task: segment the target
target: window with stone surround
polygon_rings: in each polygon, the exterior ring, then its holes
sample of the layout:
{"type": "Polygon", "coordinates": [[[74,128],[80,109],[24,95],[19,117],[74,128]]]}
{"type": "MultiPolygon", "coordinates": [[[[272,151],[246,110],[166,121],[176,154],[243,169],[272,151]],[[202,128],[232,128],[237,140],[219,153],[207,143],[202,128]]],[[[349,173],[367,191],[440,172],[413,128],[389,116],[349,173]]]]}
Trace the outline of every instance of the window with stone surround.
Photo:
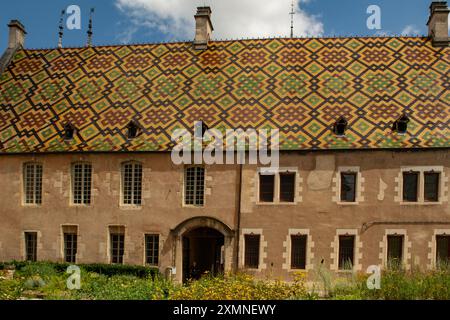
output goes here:
{"type": "Polygon", "coordinates": [[[436,263],[438,268],[440,268],[447,269],[450,265],[450,235],[437,235],[436,238],[436,263]]]}
{"type": "Polygon", "coordinates": [[[140,206],[142,203],[142,164],[134,162],[128,162],[122,164],[122,205],[131,205],[140,206]]]}
{"type": "Polygon", "coordinates": [[[63,230],[64,250],[64,261],[67,263],[76,263],[77,257],[77,250],[78,242],[77,227],[75,226],[63,226],[63,230]]]}
{"type": "Polygon", "coordinates": [[[357,173],[353,172],[341,172],[341,189],[340,193],[341,197],[341,202],[355,202],[356,200],[357,177],[357,173]]]}
{"type": "Polygon", "coordinates": [[[402,235],[388,235],[387,238],[387,267],[390,269],[397,269],[402,267],[403,261],[404,236],[402,235]]]}
{"type": "Polygon", "coordinates": [[[244,264],[246,268],[254,269],[258,269],[259,267],[260,253],[260,235],[259,235],[248,234],[244,236],[245,242],[245,260],[244,264]]]}
{"type": "Polygon", "coordinates": [[[412,204],[420,204],[424,205],[429,204],[439,204],[447,199],[445,196],[445,181],[448,181],[444,176],[443,167],[402,167],[401,174],[398,180],[398,195],[395,200],[405,205],[412,204]]]}
{"type": "Polygon", "coordinates": [[[440,177],[440,173],[434,172],[425,172],[424,175],[424,198],[425,202],[438,202],[439,200],[439,191],[440,177]]]}
{"type": "Polygon", "coordinates": [[[72,166],[72,198],[73,204],[78,205],[87,205],[91,204],[91,196],[92,174],[92,165],[89,163],[73,163],[72,166]]]}
{"type": "Polygon", "coordinates": [[[155,234],[146,234],[145,237],[145,246],[146,264],[153,266],[158,266],[159,262],[159,235],[155,234]]]}
{"type": "Polygon", "coordinates": [[[257,182],[257,204],[270,204],[277,205],[294,204],[302,200],[298,195],[298,191],[301,190],[297,185],[301,180],[298,175],[297,169],[293,168],[279,168],[279,170],[267,170],[263,168],[258,169],[257,182]]]}
{"type": "Polygon", "coordinates": [[[291,269],[296,269],[305,270],[306,268],[307,245],[307,235],[291,235],[291,269]]]}
{"type": "Polygon", "coordinates": [[[35,262],[37,261],[37,236],[38,238],[37,232],[25,232],[24,237],[25,235],[25,257],[26,261],[35,262]]]}
{"type": "Polygon", "coordinates": [[[280,202],[293,203],[295,200],[295,191],[296,173],[292,172],[281,172],[280,175],[280,202]]]}
{"type": "Polygon", "coordinates": [[[112,264],[123,264],[123,260],[125,247],[125,231],[123,227],[110,227],[110,260],[112,264]]]}
{"type": "Polygon", "coordinates": [[[184,204],[190,206],[194,206],[201,207],[204,205],[205,187],[205,168],[198,166],[193,167],[189,167],[185,168],[184,193],[184,204]]]}
{"type": "Polygon", "coordinates": [[[333,188],[334,195],[333,196],[333,201],[340,205],[357,205],[365,200],[363,195],[364,191],[364,184],[365,180],[360,171],[360,167],[353,166],[349,167],[338,167],[335,177],[333,180],[334,185],[333,188]]]}
{"type": "Polygon", "coordinates": [[[24,201],[25,205],[38,205],[42,204],[42,177],[43,169],[41,164],[35,163],[26,163],[23,167],[23,171],[24,201]]]}
{"type": "Polygon", "coordinates": [[[355,236],[351,235],[340,235],[339,238],[339,259],[338,264],[339,270],[352,270],[354,265],[355,238],[355,236]]]}
{"type": "Polygon", "coordinates": [[[418,200],[418,194],[419,172],[414,172],[410,171],[412,172],[403,172],[403,201],[406,202],[417,202],[418,200]]]}

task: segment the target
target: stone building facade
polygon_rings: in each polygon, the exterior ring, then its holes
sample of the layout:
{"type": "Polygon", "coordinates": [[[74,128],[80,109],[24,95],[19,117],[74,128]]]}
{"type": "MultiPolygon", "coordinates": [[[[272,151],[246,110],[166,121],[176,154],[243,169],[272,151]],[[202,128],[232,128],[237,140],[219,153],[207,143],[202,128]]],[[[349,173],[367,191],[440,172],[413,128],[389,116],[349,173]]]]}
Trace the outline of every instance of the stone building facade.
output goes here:
{"type": "Polygon", "coordinates": [[[450,159],[449,56],[447,27],[441,26],[449,12],[445,3],[437,2],[431,6],[428,38],[390,38],[278,39],[224,41],[211,41],[213,29],[210,8],[198,8],[195,44],[184,43],[32,50],[24,49],[25,29],[19,21],[10,22],[10,45],[1,60],[0,91],[0,218],[0,260],[44,260],[77,263],[118,263],[155,266],[179,281],[206,272],[245,270],[259,277],[273,276],[291,280],[295,271],[310,271],[321,264],[335,272],[364,271],[372,264],[390,268],[396,262],[407,268],[433,269],[450,260],[450,159]],[[280,130],[280,163],[277,171],[264,175],[264,165],[249,164],[175,165],[170,157],[174,144],[170,134],[179,127],[190,128],[195,121],[202,121],[208,128],[229,129],[271,128],[280,130]]]}

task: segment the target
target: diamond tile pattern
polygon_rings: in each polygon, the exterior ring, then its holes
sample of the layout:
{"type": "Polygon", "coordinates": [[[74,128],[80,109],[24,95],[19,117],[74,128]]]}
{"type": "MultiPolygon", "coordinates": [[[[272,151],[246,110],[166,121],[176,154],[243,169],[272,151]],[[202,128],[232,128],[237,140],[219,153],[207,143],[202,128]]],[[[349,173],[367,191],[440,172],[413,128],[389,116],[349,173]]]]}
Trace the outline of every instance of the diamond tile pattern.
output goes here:
{"type": "Polygon", "coordinates": [[[427,38],[392,38],[269,39],[263,40],[213,41],[207,51],[200,52],[193,50],[191,43],[155,44],[45,50],[22,50],[17,53],[9,67],[0,77],[0,153],[106,151],[169,151],[174,145],[170,138],[172,131],[183,127],[192,130],[195,121],[204,120],[210,128],[228,129],[275,128],[280,130],[281,149],[290,150],[413,148],[450,148],[450,52],[449,48],[433,48],[427,38]],[[392,123],[403,114],[407,114],[410,119],[410,130],[405,136],[392,133],[392,123]],[[333,123],[343,115],[347,120],[349,128],[345,137],[336,137],[332,131],[333,123]],[[142,127],[142,132],[136,139],[128,140],[126,126],[133,119],[142,127]],[[64,141],[63,128],[69,122],[77,128],[73,141],[64,141]]]}

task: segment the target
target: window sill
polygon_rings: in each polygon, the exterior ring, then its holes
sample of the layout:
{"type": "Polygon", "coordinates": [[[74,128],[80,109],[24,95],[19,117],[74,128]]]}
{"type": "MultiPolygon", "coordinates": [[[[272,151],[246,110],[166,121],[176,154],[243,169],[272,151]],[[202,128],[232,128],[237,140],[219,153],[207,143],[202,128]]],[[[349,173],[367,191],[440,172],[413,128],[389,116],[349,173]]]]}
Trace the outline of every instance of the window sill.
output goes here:
{"type": "Polygon", "coordinates": [[[400,202],[400,205],[405,206],[412,206],[416,205],[417,206],[436,206],[444,204],[441,202],[427,202],[421,201],[419,202],[400,202]]]}
{"type": "Polygon", "coordinates": [[[42,208],[42,204],[22,204],[22,207],[32,209],[42,208]]]}
{"type": "Polygon", "coordinates": [[[183,204],[182,207],[183,208],[197,209],[201,209],[205,208],[205,205],[199,206],[193,205],[189,205],[183,204]]]}
{"type": "Polygon", "coordinates": [[[137,211],[142,210],[142,206],[130,205],[121,205],[119,206],[120,210],[129,211],[137,211]]]}
{"type": "Polygon", "coordinates": [[[257,202],[256,205],[261,206],[294,206],[298,205],[298,202],[257,202]]]}
{"type": "Polygon", "coordinates": [[[361,204],[358,202],[344,202],[341,201],[337,202],[337,205],[344,206],[355,206],[361,204]]]}

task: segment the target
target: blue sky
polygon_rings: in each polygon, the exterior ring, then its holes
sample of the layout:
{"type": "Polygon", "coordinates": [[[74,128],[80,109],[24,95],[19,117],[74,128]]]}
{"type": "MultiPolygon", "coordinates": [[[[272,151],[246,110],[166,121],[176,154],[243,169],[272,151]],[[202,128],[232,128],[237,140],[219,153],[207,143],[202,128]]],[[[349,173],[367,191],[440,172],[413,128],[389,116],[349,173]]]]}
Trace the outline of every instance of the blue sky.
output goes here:
{"type": "MultiPolygon", "coordinates": [[[[80,5],[82,13],[82,30],[65,30],[64,46],[83,46],[86,42],[86,34],[90,7],[95,7],[94,30],[94,44],[109,44],[182,40],[191,40],[193,33],[193,17],[196,6],[206,4],[212,7],[216,38],[232,38],[278,36],[285,36],[289,34],[289,13],[291,0],[107,0],[57,0],[13,0],[3,2],[0,14],[0,51],[4,51],[7,40],[7,22],[12,19],[19,19],[25,26],[28,33],[26,41],[26,48],[42,48],[55,47],[57,43],[58,22],[61,10],[72,4],[80,5]]],[[[317,35],[330,36],[400,34],[407,28],[408,32],[426,35],[426,26],[431,0],[295,0],[298,14],[295,21],[296,35],[317,35]],[[366,10],[369,5],[378,5],[382,11],[382,30],[368,30],[366,26],[367,15],[366,10]]]]}

